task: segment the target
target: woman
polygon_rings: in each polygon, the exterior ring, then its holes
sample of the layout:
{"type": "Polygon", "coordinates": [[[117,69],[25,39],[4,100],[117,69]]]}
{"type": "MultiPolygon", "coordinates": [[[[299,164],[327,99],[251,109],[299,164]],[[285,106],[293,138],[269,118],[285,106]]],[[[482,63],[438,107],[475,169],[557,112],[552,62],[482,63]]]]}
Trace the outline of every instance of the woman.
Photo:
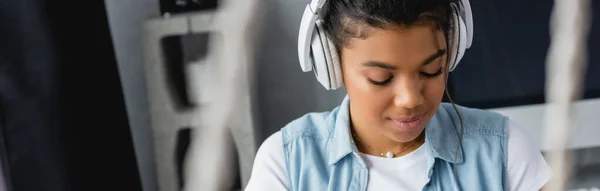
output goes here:
{"type": "MultiPolygon", "coordinates": [[[[522,190],[540,190],[551,177],[551,171],[540,152],[522,128],[505,117],[492,112],[462,107],[451,103],[441,103],[446,87],[446,80],[450,70],[458,63],[466,34],[470,23],[463,19],[470,9],[468,1],[462,2],[455,0],[328,0],[319,13],[323,22],[317,22],[318,27],[331,42],[331,48],[325,43],[323,49],[335,52],[324,61],[315,59],[314,67],[318,69],[323,62],[339,63],[347,96],[340,106],[329,112],[308,114],[293,121],[267,139],[258,150],[252,174],[246,190],[465,190],[469,191],[522,190]]],[[[325,79],[317,75],[320,82],[328,88],[336,88],[334,77],[325,79]]],[[[313,42],[312,56],[319,57],[317,45],[313,42]]],[[[316,0],[307,10],[318,10],[319,5],[316,0]]],[[[307,63],[300,54],[302,64],[307,63]]]]}

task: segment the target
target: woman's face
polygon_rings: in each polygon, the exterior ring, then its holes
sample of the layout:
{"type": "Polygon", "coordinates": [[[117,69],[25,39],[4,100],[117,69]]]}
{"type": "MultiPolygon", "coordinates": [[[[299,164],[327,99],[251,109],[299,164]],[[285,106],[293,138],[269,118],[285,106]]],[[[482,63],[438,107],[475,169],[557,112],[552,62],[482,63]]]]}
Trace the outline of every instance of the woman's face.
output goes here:
{"type": "Polygon", "coordinates": [[[350,98],[350,115],[354,126],[375,136],[383,136],[398,142],[408,142],[413,140],[421,134],[425,126],[435,113],[442,99],[445,88],[446,42],[442,32],[429,26],[422,25],[409,28],[379,29],[370,29],[367,38],[351,38],[348,45],[341,50],[341,60],[345,87],[350,98]]]}

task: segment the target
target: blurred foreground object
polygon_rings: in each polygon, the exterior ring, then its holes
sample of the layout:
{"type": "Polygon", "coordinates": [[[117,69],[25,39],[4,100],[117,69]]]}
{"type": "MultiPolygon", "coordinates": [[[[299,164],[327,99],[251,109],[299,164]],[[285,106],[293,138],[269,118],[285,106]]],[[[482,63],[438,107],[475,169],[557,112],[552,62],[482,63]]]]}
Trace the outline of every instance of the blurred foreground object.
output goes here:
{"type": "Polygon", "coordinates": [[[589,0],[555,0],[553,11],[551,17],[551,43],[547,58],[546,95],[547,102],[550,104],[546,112],[546,135],[545,140],[547,145],[551,145],[552,148],[549,162],[554,171],[554,175],[553,180],[546,185],[546,190],[555,191],[567,190],[567,187],[570,174],[570,169],[569,152],[567,151],[574,122],[572,116],[572,103],[581,97],[581,85],[586,66],[587,51],[587,40],[590,28],[590,18],[591,12],[589,0]]]}
{"type": "Polygon", "coordinates": [[[241,176],[242,190],[249,178],[256,148],[251,113],[250,87],[252,83],[251,71],[253,58],[252,47],[257,26],[254,9],[258,4],[256,0],[236,1],[221,0],[218,9],[175,14],[149,20],[144,23],[142,39],[153,135],[157,169],[158,191],[193,190],[211,191],[216,190],[233,190],[239,168],[241,176]],[[199,50],[180,50],[174,55],[167,50],[173,39],[178,39],[183,42],[186,37],[204,39],[207,46],[198,49],[205,49],[205,55],[197,55],[199,50]],[[183,164],[178,174],[176,154],[178,132],[186,129],[190,130],[190,144],[187,150],[183,164]]]}

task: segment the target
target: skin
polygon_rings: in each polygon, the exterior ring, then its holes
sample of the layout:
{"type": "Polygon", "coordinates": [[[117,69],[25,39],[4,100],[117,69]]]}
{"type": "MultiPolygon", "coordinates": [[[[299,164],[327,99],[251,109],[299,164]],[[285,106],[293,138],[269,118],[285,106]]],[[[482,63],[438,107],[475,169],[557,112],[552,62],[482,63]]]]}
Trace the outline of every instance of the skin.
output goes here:
{"type": "Polygon", "coordinates": [[[388,151],[397,152],[395,157],[401,156],[411,152],[419,147],[424,141],[424,129],[427,123],[433,116],[441,102],[446,86],[445,79],[446,75],[446,42],[442,32],[429,25],[418,25],[409,27],[393,27],[384,29],[370,28],[366,38],[355,38],[349,39],[348,44],[341,49],[341,61],[345,87],[350,99],[350,116],[353,130],[358,138],[357,145],[361,152],[377,156],[388,151]],[[407,129],[398,128],[397,122],[392,119],[405,118],[413,118],[422,115],[422,119],[417,128],[407,129]],[[372,81],[383,82],[388,81],[383,85],[374,85],[372,81]],[[434,77],[430,74],[439,74],[434,77]]]}

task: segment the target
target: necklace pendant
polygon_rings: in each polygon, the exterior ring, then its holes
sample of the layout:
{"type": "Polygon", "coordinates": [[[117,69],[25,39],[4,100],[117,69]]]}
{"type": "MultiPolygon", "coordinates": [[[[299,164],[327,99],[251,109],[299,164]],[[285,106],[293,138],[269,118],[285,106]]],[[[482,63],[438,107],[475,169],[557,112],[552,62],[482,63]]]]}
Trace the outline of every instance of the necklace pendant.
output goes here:
{"type": "Polygon", "coordinates": [[[391,152],[387,152],[386,155],[387,158],[393,158],[393,153],[391,152]]]}

